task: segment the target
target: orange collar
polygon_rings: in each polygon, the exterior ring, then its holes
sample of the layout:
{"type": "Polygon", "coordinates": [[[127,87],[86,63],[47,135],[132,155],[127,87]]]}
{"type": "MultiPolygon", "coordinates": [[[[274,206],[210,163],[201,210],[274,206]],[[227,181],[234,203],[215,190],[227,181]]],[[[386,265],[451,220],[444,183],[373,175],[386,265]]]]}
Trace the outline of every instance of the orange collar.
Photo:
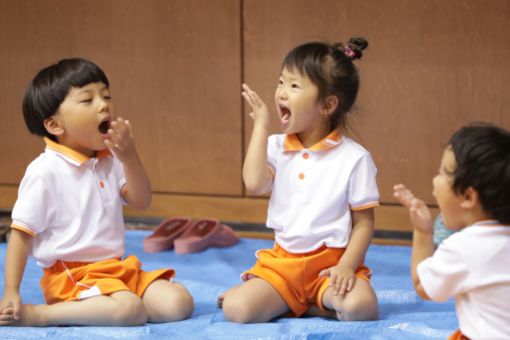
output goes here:
{"type": "MultiPolygon", "coordinates": [[[[44,140],[46,144],[46,148],[55,152],[61,155],[65,158],[71,160],[74,164],[80,165],[86,162],[91,159],[91,158],[76,151],[68,147],[55,142],[48,138],[44,136],[44,140]]],[[[111,152],[107,149],[104,149],[96,152],[96,158],[102,158],[106,157],[111,156],[111,152]]]]}
{"type": "MultiPolygon", "coordinates": [[[[329,134],[320,141],[307,150],[314,151],[323,151],[328,150],[339,145],[341,142],[342,137],[338,131],[339,130],[335,130],[329,134]]],[[[286,136],[284,144],[284,152],[299,151],[305,149],[298,137],[297,134],[290,134],[286,136]]]]}

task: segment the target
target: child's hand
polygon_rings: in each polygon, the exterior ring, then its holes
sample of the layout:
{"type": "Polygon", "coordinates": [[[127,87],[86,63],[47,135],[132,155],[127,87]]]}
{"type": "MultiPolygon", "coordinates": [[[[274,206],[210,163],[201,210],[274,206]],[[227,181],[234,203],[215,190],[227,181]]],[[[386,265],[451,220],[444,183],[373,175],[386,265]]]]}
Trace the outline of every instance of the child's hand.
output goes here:
{"type": "Polygon", "coordinates": [[[339,264],[323,270],[319,273],[319,277],[329,277],[330,281],[329,285],[333,288],[333,295],[343,295],[348,292],[352,290],[354,286],[356,278],[354,270],[348,267],[339,264]]]}
{"type": "Polygon", "coordinates": [[[410,217],[413,225],[416,230],[427,233],[433,233],[433,220],[429,210],[425,203],[421,200],[417,199],[410,190],[406,188],[403,184],[399,184],[394,186],[394,197],[398,199],[400,203],[409,209],[410,217]]]}
{"type": "Polygon", "coordinates": [[[260,127],[268,129],[270,124],[270,117],[269,112],[266,105],[258,95],[257,93],[250,89],[247,84],[242,85],[243,92],[242,90],[242,95],[248,103],[253,111],[249,114],[254,120],[255,126],[260,126],[260,127]]]}
{"type": "Polygon", "coordinates": [[[10,294],[6,293],[6,294],[3,298],[0,303],[0,326],[9,325],[18,321],[21,319],[21,299],[18,293],[14,293],[10,294]]]}
{"type": "Polygon", "coordinates": [[[119,117],[115,120],[111,122],[110,127],[107,133],[107,137],[104,142],[107,147],[111,150],[120,161],[124,163],[127,159],[133,155],[136,155],[133,133],[132,132],[132,127],[129,121],[119,117]]]}

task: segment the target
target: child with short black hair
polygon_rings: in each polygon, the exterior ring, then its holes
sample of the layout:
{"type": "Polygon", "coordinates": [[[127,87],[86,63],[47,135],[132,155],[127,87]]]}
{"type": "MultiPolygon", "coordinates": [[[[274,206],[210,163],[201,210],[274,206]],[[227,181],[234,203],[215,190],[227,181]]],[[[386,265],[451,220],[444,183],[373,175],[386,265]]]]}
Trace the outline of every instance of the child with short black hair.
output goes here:
{"type": "Polygon", "coordinates": [[[414,229],[411,273],[416,291],[422,298],[441,302],[455,296],[460,329],[452,335],[449,339],[510,339],[510,267],[507,262],[510,257],[510,132],[492,125],[479,123],[462,128],[454,134],[444,152],[439,170],[433,181],[434,195],[438,203],[445,226],[449,229],[457,232],[445,239],[435,251],[433,240],[433,218],[424,202],[414,197],[411,191],[401,184],[394,186],[394,196],[409,210],[414,229]]]}
{"type": "Polygon", "coordinates": [[[0,325],[44,326],[49,325],[139,325],[148,322],[167,322],[188,318],[193,310],[193,298],[182,285],[170,281],[176,273],[171,269],[163,269],[147,272],[141,271],[141,264],[136,255],[121,259],[124,254],[124,226],[122,204],[126,203],[136,208],[147,208],[151,200],[150,181],[136,151],[130,122],[115,115],[111,99],[108,78],[98,66],[84,59],[64,59],[41,70],[32,81],[24,97],[23,112],[26,124],[30,132],[45,137],[46,150],[30,164],[20,185],[18,198],[12,212],[12,230],[6,254],[4,295],[0,303],[0,325]],[[29,252],[44,270],[41,285],[47,304],[36,305],[22,304],[19,289],[29,252]]]}

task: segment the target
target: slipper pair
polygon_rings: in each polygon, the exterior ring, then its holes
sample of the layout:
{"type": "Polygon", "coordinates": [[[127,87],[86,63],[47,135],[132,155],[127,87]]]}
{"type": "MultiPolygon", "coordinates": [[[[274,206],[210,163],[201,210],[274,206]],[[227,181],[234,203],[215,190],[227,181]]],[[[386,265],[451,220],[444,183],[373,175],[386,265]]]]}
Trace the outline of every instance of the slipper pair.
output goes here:
{"type": "Polygon", "coordinates": [[[226,247],[231,246],[239,242],[239,239],[235,233],[229,226],[222,224],[217,219],[205,219],[195,220],[185,217],[178,217],[165,220],[157,227],[153,233],[145,238],[143,242],[143,248],[145,252],[159,252],[170,249],[175,248],[175,252],[179,254],[184,254],[202,251],[209,247],[226,247]]]}

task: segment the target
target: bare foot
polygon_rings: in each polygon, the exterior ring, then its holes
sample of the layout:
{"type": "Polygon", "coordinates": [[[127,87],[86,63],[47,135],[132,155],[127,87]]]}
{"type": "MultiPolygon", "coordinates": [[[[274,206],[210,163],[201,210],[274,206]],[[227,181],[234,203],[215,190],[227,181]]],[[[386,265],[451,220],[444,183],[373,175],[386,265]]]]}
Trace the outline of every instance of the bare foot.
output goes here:
{"type": "Polygon", "coordinates": [[[217,296],[217,305],[221,310],[225,296],[226,295],[232,290],[234,290],[241,285],[237,285],[232,287],[231,288],[217,296]]]}
{"type": "Polygon", "coordinates": [[[226,292],[224,292],[217,296],[217,304],[218,308],[220,308],[221,310],[223,302],[226,292]]]}
{"type": "Polygon", "coordinates": [[[44,316],[45,315],[44,310],[48,305],[38,305],[24,304],[21,308],[21,320],[17,320],[18,326],[47,326],[44,316]]]}

